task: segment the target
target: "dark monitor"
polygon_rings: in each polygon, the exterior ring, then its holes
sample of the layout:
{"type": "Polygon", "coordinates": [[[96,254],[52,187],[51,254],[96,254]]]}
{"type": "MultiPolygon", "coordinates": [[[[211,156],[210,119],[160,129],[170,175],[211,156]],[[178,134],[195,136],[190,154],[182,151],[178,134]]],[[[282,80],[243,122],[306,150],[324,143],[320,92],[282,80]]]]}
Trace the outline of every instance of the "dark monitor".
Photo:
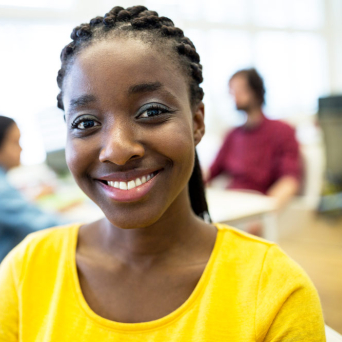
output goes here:
{"type": "Polygon", "coordinates": [[[323,132],[325,145],[326,157],[326,174],[329,181],[336,184],[342,184],[342,95],[337,95],[333,96],[323,97],[319,99],[319,113],[318,111],[319,122],[323,132]]]}
{"type": "Polygon", "coordinates": [[[319,118],[332,117],[336,116],[341,118],[342,114],[342,95],[336,95],[334,96],[323,97],[319,98],[319,118]]]}

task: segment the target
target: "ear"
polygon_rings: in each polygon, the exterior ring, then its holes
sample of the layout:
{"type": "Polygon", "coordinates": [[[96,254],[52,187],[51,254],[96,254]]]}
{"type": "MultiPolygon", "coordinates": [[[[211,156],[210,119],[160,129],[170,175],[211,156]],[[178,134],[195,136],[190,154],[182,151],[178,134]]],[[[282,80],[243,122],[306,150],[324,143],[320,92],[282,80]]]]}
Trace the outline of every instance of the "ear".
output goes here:
{"type": "Polygon", "coordinates": [[[193,124],[194,140],[196,146],[201,140],[205,132],[205,128],[204,117],[205,110],[203,102],[200,102],[198,105],[197,104],[193,113],[193,124]]]}

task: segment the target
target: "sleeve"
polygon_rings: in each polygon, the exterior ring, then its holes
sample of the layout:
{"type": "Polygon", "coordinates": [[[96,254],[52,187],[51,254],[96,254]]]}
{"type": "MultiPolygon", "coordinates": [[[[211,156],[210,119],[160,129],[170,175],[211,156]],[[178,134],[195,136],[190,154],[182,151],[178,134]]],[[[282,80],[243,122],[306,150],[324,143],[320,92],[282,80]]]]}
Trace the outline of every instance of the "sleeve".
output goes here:
{"type": "Polygon", "coordinates": [[[287,125],[282,127],[282,133],[278,135],[280,139],[279,143],[278,156],[278,179],[284,176],[291,176],[295,177],[299,181],[301,181],[302,175],[302,162],[298,143],[295,136],[295,130],[287,125]]]}
{"type": "Polygon", "coordinates": [[[256,314],[256,341],[270,342],[283,341],[281,342],[299,341],[322,342],[326,341],[325,336],[324,322],[320,302],[317,292],[309,278],[301,268],[276,246],[271,246],[265,259],[262,273],[260,277],[256,314]]]}
{"type": "Polygon", "coordinates": [[[11,342],[18,341],[19,309],[17,287],[17,281],[11,257],[13,254],[11,253],[8,257],[4,259],[0,266],[0,301],[1,305],[0,314],[0,342],[11,342]]]}
{"type": "Polygon", "coordinates": [[[63,224],[62,220],[60,220],[52,214],[43,212],[37,207],[30,203],[15,189],[6,182],[1,182],[0,187],[0,226],[5,227],[8,229],[15,229],[18,234],[23,237],[32,232],[46,228],[63,224]]]}
{"type": "Polygon", "coordinates": [[[207,181],[210,181],[222,173],[225,169],[224,165],[227,158],[227,154],[229,153],[229,148],[231,137],[231,133],[229,133],[224,140],[224,141],[214,161],[210,167],[210,173],[209,177],[207,181]]]}

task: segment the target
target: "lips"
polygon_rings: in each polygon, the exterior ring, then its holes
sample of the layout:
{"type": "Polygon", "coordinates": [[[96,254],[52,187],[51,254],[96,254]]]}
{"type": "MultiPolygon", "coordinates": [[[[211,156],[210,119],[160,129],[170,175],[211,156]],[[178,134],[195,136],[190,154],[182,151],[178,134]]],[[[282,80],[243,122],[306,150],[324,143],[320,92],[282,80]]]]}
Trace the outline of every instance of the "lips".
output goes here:
{"type": "Polygon", "coordinates": [[[117,201],[129,202],[138,200],[149,192],[155,182],[156,176],[163,170],[153,171],[154,172],[148,171],[133,171],[125,173],[121,173],[113,174],[97,179],[104,190],[109,197],[117,201]],[[139,176],[133,175],[139,173],[139,176]]]}
{"type": "Polygon", "coordinates": [[[112,187],[123,190],[130,190],[137,187],[142,185],[143,184],[144,184],[155,176],[158,172],[155,172],[148,174],[141,177],[137,177],[136,179],[125,182],[126,181],[107,181],[107,184],[112,187]]]}

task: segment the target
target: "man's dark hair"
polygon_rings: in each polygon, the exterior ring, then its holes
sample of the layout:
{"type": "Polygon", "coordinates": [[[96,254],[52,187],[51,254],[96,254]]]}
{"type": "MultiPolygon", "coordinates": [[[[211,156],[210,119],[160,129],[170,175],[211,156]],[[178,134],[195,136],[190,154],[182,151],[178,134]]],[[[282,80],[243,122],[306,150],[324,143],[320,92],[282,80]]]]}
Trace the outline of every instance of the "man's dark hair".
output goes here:
{"type": "Polygon", "coordinates": [[[262,78],[255,68],[252,68],[248,69],[243,69],[238,71],[232,75],[229,81],[230,82],[234,77],[239,76],[245,77],[251,90],[253,91],[260,105],[266,104],[265,103],[265,90],[264,83],[262,78]]]}
{"type": "MultiPolygon", "coordinates": [[[[202,67],[199,56],[194,45],[189,38],[185,37],[183,31],[175,26],[171,19],[164,17],[160,17],[157,12],[148,10],[145,6],[136,6],[125,9],[121,7],[117,6],[112,9],[103,17],[99,16],[91,19],[89,23],[85,23],[78,26],[72,31],[71,36],[72,42],[65,46],[61,53],[61,68],[58,73],[57,82],[61,92],[57,95],[58,107],[64,111],[63,96],[63,81],[69,69],[78,53],[95,42],[105,39],[111,39],[116,37],[137,38],[151,45],[155,48],[161,50],[178,64],[188,79],[189,87],[189,95],[192,108],[202,101],[204,94],[203,90],[200,85],[203,81],[202,71],[202,67]]],[[[195,214],[204,218],[208,216],[208,207],[205,199],[204,186],[200,166],[198,160],[197,153],[195,153],[195,158],[194,169],[189,184],[189,189],[191,204],[195,214]]]]}

